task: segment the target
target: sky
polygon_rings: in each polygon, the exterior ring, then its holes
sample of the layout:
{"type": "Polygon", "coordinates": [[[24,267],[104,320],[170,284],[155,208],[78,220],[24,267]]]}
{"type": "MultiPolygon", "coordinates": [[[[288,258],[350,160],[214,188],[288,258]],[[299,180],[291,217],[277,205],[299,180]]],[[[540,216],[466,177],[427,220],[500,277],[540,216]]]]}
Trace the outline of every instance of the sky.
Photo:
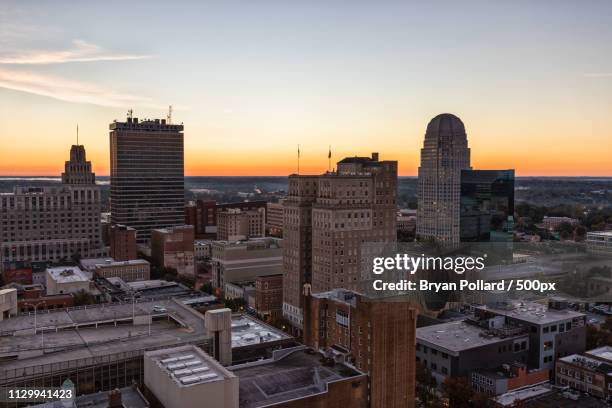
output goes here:
{"type": "Polygon", "coordinates": [[[173,106],[172,121],[185,123],[185,175],[286,175],[297,170],[297,145],[301,145],[300,173],[320,173],[326,170],[329,145],[333,160],[379,152],[382,159],[399,160],[399,175],[416,175],[427,121],[441,112],[456,113],[466,125],[474,169],[515,168],[518,176],[612,176],[612,2],[606,0],[410,1],[315,0],[307,1],[236,0],[214,1],[54,1],[0,0],[0,175],[59,175],[76,139],[76,127],[97,175],[109,174],[109,122],[124,119],[129,108],[137,118],[166,118],[169,104],[173,106]]]}

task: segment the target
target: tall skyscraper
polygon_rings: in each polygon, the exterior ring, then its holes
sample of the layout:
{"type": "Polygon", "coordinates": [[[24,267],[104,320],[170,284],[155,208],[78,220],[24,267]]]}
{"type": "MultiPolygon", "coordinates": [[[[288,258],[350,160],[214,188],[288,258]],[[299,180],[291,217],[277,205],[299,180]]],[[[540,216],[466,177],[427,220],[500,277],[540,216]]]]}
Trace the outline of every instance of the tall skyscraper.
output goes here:
{"type": "Polygon", "coordinates": [[[303,288],[306,283],[311,284],[312,292],[316,293],[338,288],[360,290],[362,244],[372,242],[396,242],[397,161],[379,161],[378,154],[374,153],[371,157],[350,157],[338,162],[336,171],[317,176],[291,175],[289,179],[289,194],[284,204],[285,212],[283,237],[284,243],[284,277],[283,314],[298,330],[303,328],[303,288]]]}
{"type": "Polygon", "coordinates": [[[463,122],[457,116],[450,114],[440,114],[432,119],[427,126],[423,148],[421,150],[421,164],[418,171],[418,184],[417,195],[418,201],[416,238],[423,240],[432,239],[443,242],[458,243],[460,239],[460,206],[461,184],[461,170],[470,170],[470,151],[463,122]]]}
{"type": "Polygon", "coordinates": [[[461,196],[460,203],[461,207],[460,218],[461,242],[512,242],[514,222],[514,169],[507,170],[463,170],[461,174],[461,196]]]}
{"type": "Polygon", "coordinates": [[[111,186],[111,223],[124,225],[137,229],[137,241],[144,244],[150,240],[152,229],[183,225],[184,221],[184,148],[183,125],[166,123],[164,119],[146,120],[139,122],[137,118],[128,117],[126,122],[114,122],[110,124],[111,186]]]}
{"type": "Polygon", "coordinates": [[[85,150],[82,145],[73,145],[70,154],[70,160],[66,162],[61,185],[45,187],[16,187],[13,193],[0,194],[0,269],[22,262],[55,262],[69,259],[74,256],[93,257],[105,255],[101,237],[101,188],[95,184],[95,176],[91,169],[91,163],[86,161],[85,150]]]}

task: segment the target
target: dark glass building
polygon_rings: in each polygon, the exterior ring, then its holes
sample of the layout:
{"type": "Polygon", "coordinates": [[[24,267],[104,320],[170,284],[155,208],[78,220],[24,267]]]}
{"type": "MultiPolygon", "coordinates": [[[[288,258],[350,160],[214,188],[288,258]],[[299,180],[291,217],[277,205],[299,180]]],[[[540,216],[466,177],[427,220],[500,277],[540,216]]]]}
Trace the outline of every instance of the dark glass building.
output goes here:
{"type": "Polygon", "coordinates": [[[460,222],[460,234],[462,242],[505,242],[512,241],[514,218],[514,170],[461,170],[460,222]]]}
{"type": "Polygon", "coordinates": [[[136,229],[138,243],[145,243],[150,240],[151,230],[184,224],[184,148],[183,125],[166,123],[164,119],[146,120],[139,122],[137,118],[128,117],[126,122],[114,122],[110,124],[111,188],[111,223],[124,225],[136,229]]]}

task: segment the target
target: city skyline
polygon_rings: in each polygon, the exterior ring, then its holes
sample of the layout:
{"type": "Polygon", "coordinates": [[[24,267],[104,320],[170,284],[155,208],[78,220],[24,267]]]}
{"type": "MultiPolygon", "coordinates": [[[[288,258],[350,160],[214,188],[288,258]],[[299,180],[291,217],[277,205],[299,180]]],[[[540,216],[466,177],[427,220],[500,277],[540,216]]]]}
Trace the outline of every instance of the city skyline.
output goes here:
{"type": "Polygon", "coordinates": [[[330,144],[334,160],[375,151],[399,163],[399,176],[415,176],[427,123],[437,114],[448,112],[463,118],[473,151],[472,165],[480,169],[515,168],[517,176],[612,176],[612,134],[606,121],[612,114],[612,59],[607,51],[612,32],[606,18],[612,10],[609,2],[594,1],[589,8],[568,2],[498,4],[476,1],[432,5],[392,1],[384,7],[359,3],[285,5],[276,2],[216,4],[187,2],[178,8],[166,3],[103,4],[8,2],[0,15],[0,176],[47,176],[60,174],[68,146],[75,144],[77,124],[94,171],[99,175],[110,175],[108,122],[123,121],[129,108],[140,118],[165,118],[169,104],[174,106],[174,122],[185,124],[185,175],[287,175],[297,170],[297,144],[301,151],[300,173],[319,174],[327,170],[327,155],[330,144]],[[99,19],[111,11],[113,31],[99,19]]]}

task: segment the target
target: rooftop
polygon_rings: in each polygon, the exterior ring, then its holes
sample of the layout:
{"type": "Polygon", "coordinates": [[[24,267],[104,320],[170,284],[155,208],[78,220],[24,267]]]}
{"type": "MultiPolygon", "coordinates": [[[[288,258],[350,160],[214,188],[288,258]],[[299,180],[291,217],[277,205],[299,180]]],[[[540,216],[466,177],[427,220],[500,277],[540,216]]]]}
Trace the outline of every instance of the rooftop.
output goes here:
{"type": "Polygon", "coordinates": [[[232,330],[232,346],[233,348],[273,342],[292,339],[292,337],[281,331],[258,320],[246,314],[232,315],[231,332],[232,330]]]}
{"type": "Polygon", "coordinates": [[[236,376],[226,369],[211,357],[194,345],[173,348],[147,352],[147,357],[151,358],[157,365],[162,370],[169,376],[170,376],[179,387],[189,387],[200,384],[218,381],[228,378],[232,378],[236,376]]]}
{"type": "Polygon", "coordinates": [[[548,385],[537,385],[533,387],[525,388],[503,394],[495,398],[494,399],[496,403],[503,407],[510,407],[514,406],[517,399],[522,400],[527,400],[536,398],[547,394],[552,393],[552,388],[548,385]]]}
{"type": "Polygon", "coordinates": [[[589,232],[587,233],[587,237],[590,236],[597,236],[612,237],[612,231],[592,231],[594,232],[589,232]]]}
{"type": "Polygon", "coordinates": [[[585,314],[569,309],[558,310],[549,308],[549,307],[536,302],[506,302],[491,306],[483,305],[474,306],[477,310],[490,312],[494,314],[506,316],[515,319],[534,324],[542,325],[554,323],[576,318],[585,317],[585,314]]]}
{"type": "Polygon", "coordinates": [[[611,363],[612,363],[612,346],[605,346],[587,351],[586,352],[587,355],[595,357],[599,359],[607,361],[611,363]]]}
{"type": "Polygon", "coordinates": [[[109,257],[105,258],[94,258],[80,259],[80,266],[87,270],[92,270],[101,267],[110,266],[133,265],[146,265],[150,263],[143,259],[139,259],[123,261],[117,261],[112,258],[109,257]]]}
{"type": "Polygon", "coordinates": [[[324,364],[321,355],[314,351],[301,346],[288,351],[284,356],[275,355],[273,359],[246,364],[229,368],[239,377],[239,405],[243,408],[252,408],[273,405],[296,399],[309,397],[318,394],[326,393],[329,383],[344,379],[364,376],[364,374],[344,364],[324,364]]]}
{"type": "Polygon", "coordinates": [[[512,338],[526,337],[526,334],[520,334],[503,338],[492,335],[485,335],[485,329],[460,321],[453,321],[445,323],[429,326],[417,328],[416,333],[417,342],[436,346],[447,350],[451,353],[455,353],[496,343],[498,342],[507,341],[512,338]]]}
{"type": "Polygon", "coordinates": [[[323,299],[329,299],[343,303],[347,305],[354,307],[356,306],[356,301],[357,293],[346,289],[337,288],[326,292],[313,293],[312,296],[316,298],[323,299]]]}
{"type": "Polygon", "coordinates": [[[602,361],[598,359],[592,358],[585,355],[574,354],[572,355],[566,356],[559,359],[559,361],[577,366],[582,367],[601,372],[606,373],[612,374],[612,365],[608,362],[602,361]]]}
{"type": "MultiPolygon", "coordinates": [[[[73,405],[68,405],[68,407],[85,408],[105,408],[109,407],[109,392],[96,392],[98,393],[87,394],[79,396],[76,398],[73,405]]],[[[119,389],[123,406],[131,408],[147,408],[150,406],[148,402],[139,390],[134,386],[119,389]]],[[[65,402],[61,401],[53,401],[45,403],[31,406],[31,408],[65,408],[66,406],[65,402]]]]}
{"type": "Polygon", "coordinates": [[[48,277],[49,276],[54,280],[59,283],[69,283],[89,281],[90,277],[83,271],[79,267],[73,266],[63,266],[61,267],[47,268],[48,277]]]}

